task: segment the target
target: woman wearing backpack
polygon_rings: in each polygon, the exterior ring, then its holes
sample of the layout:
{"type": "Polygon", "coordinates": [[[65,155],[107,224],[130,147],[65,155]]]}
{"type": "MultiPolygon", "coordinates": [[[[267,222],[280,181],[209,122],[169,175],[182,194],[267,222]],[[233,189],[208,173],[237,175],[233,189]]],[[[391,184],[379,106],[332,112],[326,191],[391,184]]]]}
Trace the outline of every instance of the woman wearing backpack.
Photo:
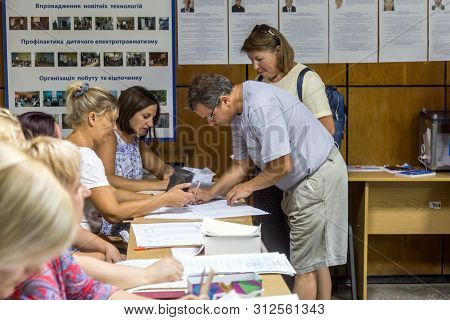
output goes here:
{"type": "MultiPolygon", "coordinates": [[[[260,76],[263,82],[268,83],[285,90],[298,97],[297,82],[298,77],[301,71],[308,67],[300,63],[294,61],[294,51],[284,36],[276,29],[264,24],[260,25],[256,25],[242,46],[241,51],[246,53],[251,61],[254,69],[260,76]]],[[[333,136],[335,131],[334,122],[325,90],[325,86],[319,75],[314,72],[307,72],[304,76],[302,87],[302,97],[299,98],[305,105],[333,136]]]]}
{"type": "MultiPolygon", "coordinates": [[[[262,81],[285,90],[298,97],[297,81],[300,74],[307,66],[294,61],[294,51],[286,39],[278,30],[267,25],[256,25],[242,46],[241,51],[246,53],[251,61],[254,69],[259,75],[258,81],[262,81]]],[[[272,214],[254,217],[254,225],[262,224],[262,239],[267,249],[271,252],[277,252],[284,253],[289,257],[290,232],[286,217],[281,207],[283,192],[275,186],[267,188],[253,193],[254,206],[272,214]]],[[[335,132],[334,122],[325,90],[325,85],[317,73],[310,71],[304,74],[301,91],[303,96],[299,98],[304,104],[333,136],[335,132]]],[[[321,285],[325,284],[326,288],[317,291],[330,293],[319,298],[331,299],[331,281],[329,273],[319,275],[321,285]]],[[[290,286],[292,286],[292,279],[285,278],[290,286]]]]}

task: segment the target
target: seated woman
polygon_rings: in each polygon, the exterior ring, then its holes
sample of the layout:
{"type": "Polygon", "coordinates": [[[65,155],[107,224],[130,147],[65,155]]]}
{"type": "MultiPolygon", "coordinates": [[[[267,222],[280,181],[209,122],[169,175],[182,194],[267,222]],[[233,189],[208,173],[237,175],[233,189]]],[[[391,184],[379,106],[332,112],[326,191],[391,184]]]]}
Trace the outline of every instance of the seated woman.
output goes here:
{"type": "Polygon", "coordinates": [[[113,135],[109,136],[106,142],[100,145],[96,150],[104,165],[108,180],[113,187],[134,191],[157,190],[166,190],[168,182],[166,179],[173,173],[173,168],[163,162],[140,137],[144,137],[152,131],[155,139],[155,127],[158,121],[160,114],[160,105],[156,98],[151,92],[140,86],[133,86],[122,92],[118,100],[119,104],[119,115],[116,123],[117,127],[113,135]],[[143,174],[143,168],[152,173],[158,178],[162,180],[157,182],[142,180],[143,174]]]}
{"type": "Polygon", "coordinates": [[[55,120],[53,116],[43,112],[31,111],[33,112],[27,112],[18,116],[19,121],[26,139],[31,139],[38,136],[48,136],[55,137],[62,140],[62,133],[60,128],[58,124],[55,120]]]}
{"type": "MultiPolygon", "coordinates": [[[[126,289],[137,286],[161,282],[175,281],[180,279],[182,275],[183,269],[180,262],[173,258],[162,259],[149,267],[144,269],[140,268],[127,267],[103,262],[88,256],[73,255],[75,259],[86,272],[92,277],[97,280],[114,285],[122,289],[126,289]]],[[[83,199],[90,195],[89,190],[84,186],[80,184],[80,154],[76,147],[70,142],[47,137],[38,137],[31,140],[26,152],[33,158],[40,161],[49,168],[62,185],[72,197],[72,200],[77,199],[77,192],[81,193],[83,199]]],[[[80,207],[80,217],[82,214],[82,206],[74,202],[74,206],[80,207]]]]}
{"type": "Polygon", "coordinates": [[[11,144],[22,143],[24,140],[24,136],[20,124],[17,119],[6,109],[0,108],[0,142],[10,142],[11,144]]]}
{"type": "Polygon", "coordinates": [[[116,235],[122,230],[126,228],[121,222],[126,219],[143,216],[163,206],[173,206],[180,207],[192,200],[194,194],[182,191],[190,184],[182,184],[173,188],[168,192],[153,196],[146,195],[115,188],[109,184],[102,161],[98,157],[94,150],[107,140],[114,130],[118,112],[117,100],[106,90],[95,87],[90,88],[87,84],[83,85],[82,82],[75,82],[68,87],[67,105],[69,114],[66,120],[74,130],[67,139],[78,146],[81,154],[81,183],[91,190],[91,195],[86,203],[84,212],[86,217],[81,225],[91,231],[107,235],[116,235]]]}
{"type": "MultiPolygon", "coordinates": [[[[51,134],[51,131],[55,124],[53,117],[41,116],[47,114],[36,112],[31,112],[28,114],[36,114],[31,117],[28,116],[20,118],[24,121],[25,126],[21,126],[17,118],[14,117],[7,111],[3,109],[0,112],[0,141],[8,142],[17,145],[26,145],[24,136],[41,135],[51,134]],[[32,121],[25,121],[25,119],[31,119],[35,119],[32,121]],[[33,128],[32,131],[25,128],[33,128]],[[23,128],[25,132],[21,132],[23,128]]],[[[78,250],[77,255],[88,255],[109,262],[118,262],[122,260],[122,257],[115,246],[79,226],[77,234],[73,245],[78,250]]]]}
{"type": "Polygon", "coordinates": [[[120,290],[113,286],[102,283],[88,276],[68,252],[62,254],[74,239],[77,225],[81,216],[86,189],[79,184],[73,186],[73,191],[70,196],[47,168],[39,162],[31,159],[22,152],[11,146],[0,144],[0,206],[0,222],[3,226],[0,230],[1,245],[0,250],[0,298],[27,299],[144,299],[120,290]],[[29,183],[23,184],[26,179],[29,183]]]}

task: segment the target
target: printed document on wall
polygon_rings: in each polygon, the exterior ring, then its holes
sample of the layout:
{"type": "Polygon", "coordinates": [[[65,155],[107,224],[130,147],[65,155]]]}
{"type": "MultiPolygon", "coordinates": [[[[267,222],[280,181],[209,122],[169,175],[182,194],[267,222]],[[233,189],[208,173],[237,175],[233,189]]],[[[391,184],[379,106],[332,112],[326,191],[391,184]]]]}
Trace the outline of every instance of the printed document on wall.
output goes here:
{"type": "Polygon", "coordinates": [[[446,61],[450,60],[450,2],[448,2],[429,0],[429,61],[446,61]]]}
{"type": "Polygon", "coordinates": [[[193,1],[185,0],[177,0],[178,36],[178,62],[180,65],[197,64],[228,64],[227,45],[228,37],[227,0],[197,0],[193,1]]]}
{"type": "Polygon", "coordinates": [[[250,61],[245,53],[240,53],[240,50],[245,40],[257,24],[266,24],[278,29],[278,0],[229,0],[229,5],[228,9],[229,13],[229,54],[230,64],[248,64],[250,61]]]}
{"type": "Polygon", "coordinates": [[[377,26],[377,0],[353,0],[349,1],[339,0],[329,0],[329,18],[330,42],[329,63],[358,63],[377,62],[378,29],[377,26]]]}
{"type": "Polygon", "coordinates": [[[328,0],[279,0],[280,24],[280,30],[293,48],[295,53],[295,60],[304,63],[328,63],[328,0]]]}
{"type": "Polygon", "coordinates": [[[31,111],[39,111],[52,115],[61,128],[64,136],[71,134],[72,128],[65,120],[68,116],[66,87],[76,81],[86,82],[92,87],[101,87],[118,97],[122,91],[132,86],[144,86],[158,98],[161,108],[159,120],[156,126],[156,137],[164,139],[175,139],[175,106],[173,48],[172,1],[148,0],[144,1],[114,0],[90,1],[56,0],[3,0],[5,10],[3,11],[5,71],[6,76],[5,91],[6,105],[15,115],[31,111]]]}
{"type": "Polygon", "coordinates": [[[427,1],[419,0],[400,0],[390,1],[380,1],[380,37],[379,62],[404,62],[427,61],[427,1]]]}

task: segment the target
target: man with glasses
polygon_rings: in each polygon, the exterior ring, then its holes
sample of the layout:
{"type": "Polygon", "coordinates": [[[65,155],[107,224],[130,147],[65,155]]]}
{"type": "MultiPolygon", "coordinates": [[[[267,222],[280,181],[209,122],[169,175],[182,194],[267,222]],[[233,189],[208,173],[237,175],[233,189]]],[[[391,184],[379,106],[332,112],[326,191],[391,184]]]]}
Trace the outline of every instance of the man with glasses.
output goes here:
{"type": "Polygon", "coordinates": [[[195,77],[188,91],[188,107],[211,125],[231,125],[232,129],[234,158],[233,165],[211,189],[198,189],[195,199],[199,203],[208,201],[218,195],[226,194],[228,203],[232,205],[235,201],[248,197],[255,191],[275,185],[283,191],[282,209],[288,218],[291,229],[290,236],[291,262],[296,271],[294,290],[301,299],[331,299],[331,281],[328,267],[346,263],[347,249],[347,214],[348,210],[346,165],[334,144],[333,138],[325,128],[299,100],[287,92],[271,85],[254,81],[248,81],[234,86],[226,77],[212,73],[195,77]],[[251,161],[261,169],[261,173],[251,180],[244,182],[251,168],[251,161]]]}

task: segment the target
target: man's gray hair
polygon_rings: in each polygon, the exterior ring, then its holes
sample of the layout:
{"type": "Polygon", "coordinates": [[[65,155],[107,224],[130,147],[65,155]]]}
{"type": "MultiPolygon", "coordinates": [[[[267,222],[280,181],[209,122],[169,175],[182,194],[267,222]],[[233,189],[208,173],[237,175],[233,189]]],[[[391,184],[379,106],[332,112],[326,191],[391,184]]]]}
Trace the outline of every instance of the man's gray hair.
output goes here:
{"type": "Polygon", "coordinates": [[[229,79],[224,76],[217,74],[203,74],[195,77],[188,91],[188,96],[187,98],[188,106],[191,111],[195,111],[198,104],[201,104],[205,106],[210,109],[213,109],[218,103],[218,101],[221,96],[230,94],[232,90],[233,85],[229,79]]]}

